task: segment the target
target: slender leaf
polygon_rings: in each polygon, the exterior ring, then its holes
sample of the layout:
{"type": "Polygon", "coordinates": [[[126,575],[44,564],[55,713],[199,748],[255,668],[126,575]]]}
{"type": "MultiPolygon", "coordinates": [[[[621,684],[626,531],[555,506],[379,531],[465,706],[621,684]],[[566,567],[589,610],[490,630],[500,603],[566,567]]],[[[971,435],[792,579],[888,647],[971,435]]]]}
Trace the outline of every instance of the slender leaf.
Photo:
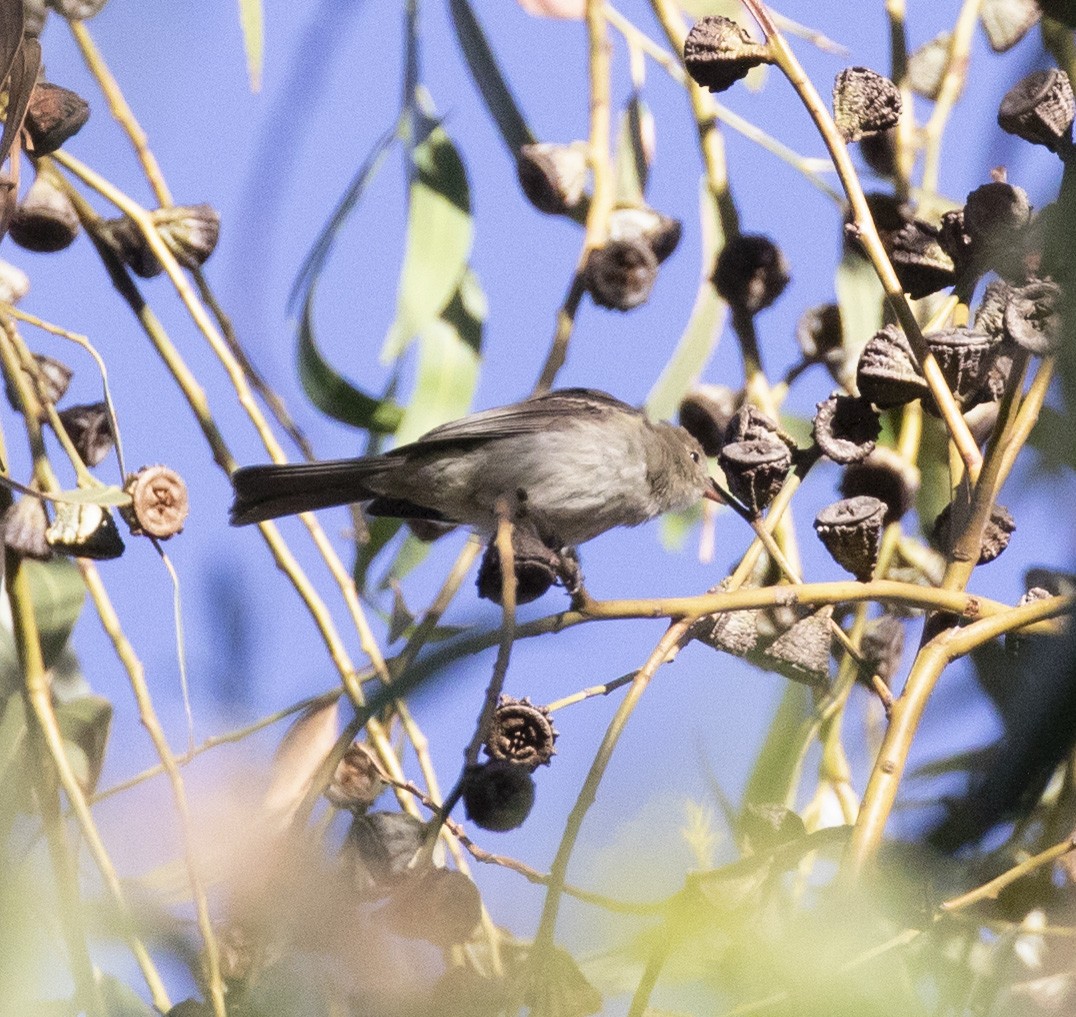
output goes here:
{"type": "Polygon", "coordinates": [[[881,328],[884,292],[869,261],[855,250],[847,249],[837,269],[835,286],[842,327],[844,358],[839,373],[841,383],[853,389],[856,367],[862,350],[871,336],[881,328]]]}
{"type": "Polygon", "coordinates": [[[131,495],[119,487],[102,485],[86,488],[73,489],[60,492],[54,497],[58,501],[72,504],[83,505],[113,506],[117,507],[131,505],[131,495]]]}
{"type": "Polygon", "coordinates": [[[619,204],[634,206],[642,205],[648,178],[654,129],[653,116],[638,92],[634,92],[621,119],[615,162],[617,181],[617,200],[619,204]]]}
{"type": "Polygon", "coordinates": [[[312,319],[313,298],[315,287],[311,285],[299,325],[297,358],[299,376],[305,392],[317,408],[327,415],[341,422],[379,434],[392,434],[403,419],[403,410],[391,398],[379,399],[362,391],[336,371],[322,355],[315,341],[312,319]]]}
{"type": "Polygon", "coordinates": [[[948,431],[943,423],[930,415],[924,414],[922,436],[917,464],[920,471],[920,485],[916,500],[916,506],[922,532],[926,535],[930,535],[935,520],[951,499],[949,463],[949,446],[948,431]]]}
{"type": "Polygon", "coordinates": [[[408,231],[404,261],[399,282],[396,319],[388,332],[381,356],[386,364],[398,358],[407,346],[438,318],[456,292],[467,268],[473,233],[468,182],[462,160],[443,128],[437,126],[413,152],[414,175],[410,186],[408,231]]]}
{"type": "Polygon", "coordinates": [[[532,143],[536,140],[529,128],[502,74],[484,33],[468,0],[449,0],[449,6],[459,43],[475,83],[510,152],[515,155],[523,145],[532,143]]]}
{"type": "Polygon", "coordinates": [[[41,47],[37,39],[25,36],[15,52],[11,62],[10,73],[7,83],[8,99],[2,134],[0,138],[0,163],[6,160],[24,120],[30,96],[36,82],[41,64],[41,47]]]}
{"type": "Polygon", "coordinates": [[[8,789],[12,786],[12,775],[19,762],[28,731],[24,697],[19,694],[9,694],[0,703],[0,788],[8,789]]]}
{"type": "Polygon", "coordinates": [[[28,579],[46,667],[52,667],[59,658],[82,609],[86,593],[85,586],[77,568],[68,558],[57,558],[47,562],[25,560],[22,565],[28,579]]]}
{"type": "Polygon", "coordinates": [[[56,711],[58,722],[64,737],[67,754],[73,765],[81,785],[90,794],[96,788],[102,769],[109,736],[113,712],[112,704],[102,696],[89,694],[59,704],[56,711]]]}
{"type": "Polygon", "coordinates": [[[24,10],[22,0],[9,0],[0,5],[0,83],[4,82],[13,65],[24,34],[24,10]]]}
{"type": "Polygon", "coordinates": [[[254,93],[260,91],[262,73],[264,46],[264,13],[262,0],[239,0],[239,9],[251,89],[254,93]]]}

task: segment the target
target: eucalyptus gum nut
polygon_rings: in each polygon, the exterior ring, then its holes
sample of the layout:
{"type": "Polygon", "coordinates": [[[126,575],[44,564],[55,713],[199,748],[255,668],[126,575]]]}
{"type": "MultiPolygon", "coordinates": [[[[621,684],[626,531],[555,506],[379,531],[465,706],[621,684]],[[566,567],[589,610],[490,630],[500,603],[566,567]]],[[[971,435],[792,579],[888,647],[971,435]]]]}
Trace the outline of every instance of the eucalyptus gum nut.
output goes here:
{"type": "Polygon", "coordinates": [[[866,494],[879,499],[887,505],[884,521],[887,525],[902,518],[914,505],[920,486],[920,471],[916,466],[907,462],[893,449],[886,446],[878,446],[861,462],[849,465],[843,472],[839,487],[840,492],[846,499],[866,494]]]}
{"type": "Polygon", "coordinates": [[[504,832],[521,826],[531,811],[535,797],[535,784],[528,767],[502,760],[492,760],[470,767],[464,776],[462,797],[467,817],[479,827],[491,831],[504,832]]]}
{"type": "Polygon", "coordinates": [[[534,143],[522,146],[517,154],[517,174],[523,192],[534,207],[547,214],[566,214],[579,207],[583,199],[588,170],[586,147],[579,144],[534,143]]]}
{"type": "Polygon", "coordinates": [[[888,235],[886,248],[903,290],[914,299],[920,299],[956,283],[956,272],[955,263],[939,242],[937,230],[924,223],[916,221],[906,225],[899,231],[888,235]]]}
{"type": "Polygon", "coordinates": [[[777,440],[755,440],[729,443],[723,447],[719,456],[719,464],[727,479],[731,492],[755,514],[761,513],[769,504],[783,485],[792,464],[791,453],[787,446],[777,440]]]}
{"type": "Polygon", "coordinates": [[[746,29],[725,16],[713,15],[699,19],[687,35],[684,45],[684,62],[689,75],[700,85],[715,93],[724,91],[743,78],[755,67],[772,61],[769,47],[756,43],[746,29]]]}
{"type": "Polygon", "coordinates": [[[87,102],[71,90],[49,82],[38,82],[32,90],[27,107],[24,127],[30,139],[35,156],[46,155],[56,151],[71,137],[75,135],[88,120],[90,108],[87,102]]]}
{"type": "Polygon", "coordinates": [[[879,416],[866,399],[834,392],[829,398],[818,404],[813,424],[814,439],[824,455],[833,461],[845,465],[860,461],[868,456],[874,449],[881,430],[881,422],[879,416]]]}
{"type": "Polygon", "coordinates": [[[974,319],[974,329],[1000,339],[1005,333],[1004,319],[1005,309],[1012,290],[1010,284],[1000,279],[987,283],[974,319]]]}
{"type": "Polygon", "coordinates": [[[835,561],[862,582],[870,580],[876,564],[887,506],[878,498],[865,495],[845,499],[829,505],[820,512],[814,522],[816,533],[835,561]]]}
{"type": "Polygon", "coordinates": [[[742,395],[723,385],[702,385],[695,388],[686,395],[679,406],[678,421],[700,444],[708,457],[716,457],[725,441],[726,431],[742,395]]]}
{"type": "Polygon", "coordinates": [[[1062,326],[1062,320],[1060,307],[1062,294],[1059,286],[1051,280],[1035,280],[1025,285],[1011,290],[1005,307],[1003,320],[1006,335],[1019,346],[1036,355],[1045,356],[1056,352],[1059,346],[1062,326]]]}
{"type": "MultiPolygon", "coordinates": [[[[1005,550],[1016,527],[1015,521],[1009,510],[999,504],[995,504],[983,532],[977,564],[984,565],[994,560],[1005,550]]],[[[952,505],[948,504],[935,519],[931,534],[932,542],[944,553],[950,553],[952,549],[952,538],[951,527],[952,505]]]]}
{"type": "Polygon", "coordinates": [[[493,759],[499,759],[525,766],[532,771],[541,765],[549,765],[555,751],[554,747],[558,734],[553,725],[548,708],[534,705],[527,697],[520,699],[502,695],[494,713],[484,748],[485,755],[493,759]]]}
{"type": "Polygon", "coordinates": [[[59,418],[85,465],[92,467],[99,465],[116,444],[106,403],[99,403],[71,406],[59,412],[59,418]]]}
{"type": "Polygon", "coordinates": [[[584,282],[595,303],[606,308],[622,311],[633,309],[647,302],[657,277],[658,261],[650,245],[642,239],[610,240],[602,247],[592,250],[588,256],[584,273],[584,282]]]}
{"type": "Polygon", "coordinates": [[[44,561],[51,559],[53,552],[46,538],[48,521],[44,506],[39,499],[31,496],[23,496],[6,509],[0,518],[0,532],[7,549],[23,557],[44,561]]]}
{"type": "Polygon", "coordinates": [[[769,237],[756,234],[740,234],[727,242],[718,256],[713,281],[718,292],[734,310],[753,315],[774,303],[785,289],[790,279],[788,263],[780,249],[769,237]]]}
{"type": "Polygon", "coordinates": [[[944,31],[911,53],[908,59],[908,84],[917,95],[933,101],[939,95],[951,44],[951,33],[944,31]]]}
{"type": "MultiPolygon", "coordinates": [[[[560,556],[525,527],[520,526],[513,529],[513,565],[516,578],[516,604],[525,604],[536,600],[550,589],[558,579],[561,565],[560,556]]],[[[491,540],[483,556],[476,579],[478,597],[502,604],[503,586],[503,574],[500,555],[495,540],[491,540]]]]}
{"type": "Polygon", "coordinates": [[[903,620],[892,613],[886,612],[879,617],[868,622],[861,641],[860,651],[868,667],[888,686],[896,675],[902,662],[905,639],[905,624],[903,620]]]}
{"type": "Polygon", "coordinates": [[[967,405],[981,388],[1001,341],[985,333],[981,333],[965,328],[952,328],[931,333],[925,336],[926,343],[938,364],[948,386],[959,404],[967,405]]]}
{"type": "Polygon", "coordinates": [[[837,75],[833,89],[834,121],[845,142],[854,142],[867,135],[875,134],[893,127],[899,122],[902,104],[899,89],[891,80],[866,67],[851,67],[843,70],[837,75]]]}
{"type": "Polygon", "coordinates": [[[25,249],[40,253],[54,253],[65,249],[73,243],[81,229],[78,215],[69,197],[46,177],[39,173],[22,201],[16,207],[8,226],[8,232],[13,242],[25,249]]]}
{"type": "Polygon", "coordinates": [[[888,325],[869,339],[862,350],[857,367],[857,387],[861,395],[881,409],[902,405],[929,394],[929,388],[907,339],[895,325],[888,325]]]}
{"type": "Polygon", "coordinates": [[[1068,75],[1057,67],[1033,72],[1007,92],[1000,105],[997,120],[1002,129],[1029,142],[1042,145],[1057,153],[1071,140],[1073,120],[1076,115],[1076,102],[1068,75]]]}
{"type": "Polygon", "coordinates": [[[1042,10],[1034,0],[982,0],[979,13],[981,22],[994,52],[1005,52],[1017,44],[1041,20],[1042,10]]]}

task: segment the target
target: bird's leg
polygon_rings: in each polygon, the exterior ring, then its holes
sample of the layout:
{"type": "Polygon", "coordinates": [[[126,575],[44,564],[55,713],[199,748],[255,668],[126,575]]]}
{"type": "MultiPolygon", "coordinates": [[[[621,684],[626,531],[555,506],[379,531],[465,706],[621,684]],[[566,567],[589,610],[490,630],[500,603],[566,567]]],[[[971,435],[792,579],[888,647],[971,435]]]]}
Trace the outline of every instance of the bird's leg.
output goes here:
{"type": "Polygon", "coordinates": [[[590,599],[584,587],[584,581],[577,549],[573,547],[562,547],[557,551],[558,565],[558,575],[563,586],[571,598],[573,608],[579,609],[590,599]]]}

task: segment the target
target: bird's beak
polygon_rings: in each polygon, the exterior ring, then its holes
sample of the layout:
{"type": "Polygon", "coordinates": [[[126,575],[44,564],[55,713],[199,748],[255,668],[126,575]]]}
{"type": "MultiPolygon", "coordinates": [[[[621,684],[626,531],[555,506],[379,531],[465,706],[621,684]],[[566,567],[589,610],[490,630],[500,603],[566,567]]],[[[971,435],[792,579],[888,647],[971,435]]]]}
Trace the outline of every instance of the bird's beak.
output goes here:
{"type": "Polygon", "coordinates": [[[729,504],[717,482],[711,478],[710,485],[704,492],[703,497],[708,500],[721,504],[729,504]]]}

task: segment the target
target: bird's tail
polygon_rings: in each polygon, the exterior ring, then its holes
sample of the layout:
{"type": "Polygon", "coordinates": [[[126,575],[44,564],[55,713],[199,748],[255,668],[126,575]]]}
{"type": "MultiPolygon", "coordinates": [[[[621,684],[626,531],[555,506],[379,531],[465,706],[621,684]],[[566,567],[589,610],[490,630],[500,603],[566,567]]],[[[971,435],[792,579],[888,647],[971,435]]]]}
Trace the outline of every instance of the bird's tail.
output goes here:
{"type": "Polygon", "coordinates": [[[281,516],[369,500],[378,496],[366,486],[366,481],[385,468],[377,458],[347,459],[307,463],[262,465],[240,468],[231,476],[235,496],[230,512],[230,523],[237,526],[260,522],[281,516]]]}

